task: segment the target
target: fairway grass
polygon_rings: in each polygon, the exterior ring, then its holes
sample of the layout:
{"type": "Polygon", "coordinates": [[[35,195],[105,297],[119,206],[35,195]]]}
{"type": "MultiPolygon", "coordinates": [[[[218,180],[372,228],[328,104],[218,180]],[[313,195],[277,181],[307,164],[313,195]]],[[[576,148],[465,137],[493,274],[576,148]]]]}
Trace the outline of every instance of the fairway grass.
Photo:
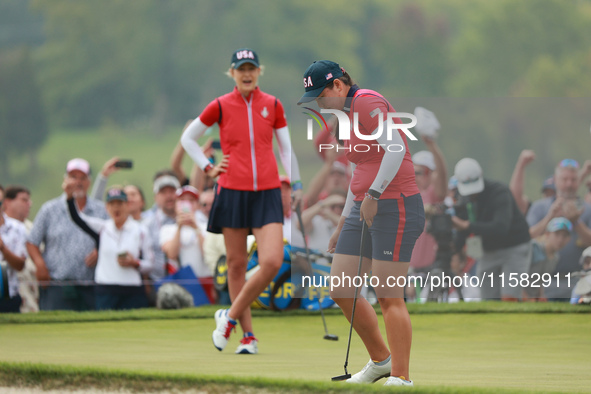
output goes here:
{"type": "MultiPolygon", "coordinates": [[[[267,314],[265,318],[254,319],[260,354],[255,356],[233,354],[240,335],[233,334],[225,352],[218,352],[210,342],[214,319],[192,318],[23,324],[0,324],[0,361],[9,363],[0,365],[0,385],[35,384],[61,376],[58,380],[64,383],[64,374],[86,379],[86,385],[99,385],[105,381],[97,377],[109,375],[109,382],[141,382],[178,382],[180,389],[196,385],[265,387],[270,390],[319,391],[347,389],[342,383],[330,383],[330,377],[342,374],[349,325],[341,315],[329,313],[327,317],[329,332],[339,336],[339,342],[324,341],[322,323],[317,315],[296,315],[267,314]]],[[[411,373],[418,390],[429,392],[473,392],[475,388],[494,391],[501,389],[535,391],[585,392],[591,387],[591,376],[588,372],[588,351],[591,347],[589,314],[556,313],[440,313],[436,314],[412,314],[413,338],[411,373]]],[[[357,372],[369,359],[360,340],[354,336],[350,356],[350,372],[357,372]]]]}

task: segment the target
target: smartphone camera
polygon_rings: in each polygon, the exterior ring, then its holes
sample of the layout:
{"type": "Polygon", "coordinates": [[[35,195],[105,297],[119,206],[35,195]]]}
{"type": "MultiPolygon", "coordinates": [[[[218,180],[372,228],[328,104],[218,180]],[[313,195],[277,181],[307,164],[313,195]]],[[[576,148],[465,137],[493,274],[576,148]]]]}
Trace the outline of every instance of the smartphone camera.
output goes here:
{"type": "Polygon", "coordinates": [[[118,160],[114,165],[114,167],[124,169],[132,169],[133,167],[133,161],[131,160],[118,160]]]}

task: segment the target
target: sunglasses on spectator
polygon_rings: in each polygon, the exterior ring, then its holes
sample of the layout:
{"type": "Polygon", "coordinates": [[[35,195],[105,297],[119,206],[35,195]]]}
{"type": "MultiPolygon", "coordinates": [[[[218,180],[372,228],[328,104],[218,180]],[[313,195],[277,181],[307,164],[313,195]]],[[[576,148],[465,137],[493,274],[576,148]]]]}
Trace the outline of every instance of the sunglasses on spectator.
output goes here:
{"type": "Polygon", "coordinates": [[[417,176],[424,175],[424,171],[415,171],[415,175],[417,176]]]}
{"type": "Polygon", "coordinates": [[[559,167],[564,168],[572,168],[579,169],[579,164],[576,160],[572,159],[564,159],[559,163],[559,167]]]}

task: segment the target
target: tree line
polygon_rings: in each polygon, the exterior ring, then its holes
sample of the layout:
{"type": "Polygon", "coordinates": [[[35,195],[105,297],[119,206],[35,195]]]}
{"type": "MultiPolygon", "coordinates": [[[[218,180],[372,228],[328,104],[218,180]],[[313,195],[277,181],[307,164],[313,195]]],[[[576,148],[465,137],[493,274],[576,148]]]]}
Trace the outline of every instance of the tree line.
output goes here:
{"type": "Polygon", "coordinates": [[[156,133],[196,115],[212,98],[229,90],[233,84],[222,75],[229,66],[231,51],[248,45],[257,50],[266,70],[261,83],[265,89],[286,101],[295,100],[302,89],[300,76],[311,61],[327,58],[337,60],[365,87],[376,89],[388,97],[535,97],[554,96],[585,97],[591,88],[591,2],[587,0],[486,1],[434,0],[313,1],[219,0],[6,0],[0,7],[0,24],[9,27],[13,20],[26,21],[27,29],[15,27],[0,30],[0,166],[7,168],[10,155],[36,151],[52,128],[95,128],[105,123],[127,127],[140,122],[156,133]]]}

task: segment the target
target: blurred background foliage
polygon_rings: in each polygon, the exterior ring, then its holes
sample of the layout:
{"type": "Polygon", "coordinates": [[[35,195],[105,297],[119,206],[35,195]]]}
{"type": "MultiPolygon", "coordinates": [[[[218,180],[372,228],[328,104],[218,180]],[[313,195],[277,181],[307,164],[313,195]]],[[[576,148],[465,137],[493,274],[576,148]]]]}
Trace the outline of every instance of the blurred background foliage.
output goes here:
{"type": "MultiPolygon", "coordinates": [[[[539,186],[559,159],[568,155],[581,161],[589,157],[589,100],[571,98],[588,97],[591,90],[591,0],[521,0],[471,1],[455,0],[287,1],[253,0],[3,0],[0,4],[0,184],[21,183],[29,186],[39,203],[59,193],[59,181],[67,159],[77,156],[88,157],[96,171],[113,154],[135,159],[135,172],[114,176],[114,181],[135,181],[148,190],[152,173],[165,166],[186,120],[195,117],[211,99],[229,91],[234,82],[222,74],[228,69],[232,50],[247,46],[256,49],[266,70],[259,83],[264,90],[279,97],[286,104],[297,154],[302,156],[304,180],[309,180],[320,160],[300,141],[305,126],[293,104],[300,95],[302,73],[313,60],[332,59],[344,66],[361,86],[381,91],[401,111],[411,112],[419,104],[436,111],[443,125],[440,142],[451,172],[456,161],[465,155],[479,159],[488,176],[507,182],[520,150],[531,147],[539,154],[535,165],[528,170],[527,189],[532,199],[539,196],[539,186]],[[567,97],[557,101],[536,101],[543,97],[567,97]]],[[[411,151],[422,149],[422,143],[412,143],[411,151]]]]}

